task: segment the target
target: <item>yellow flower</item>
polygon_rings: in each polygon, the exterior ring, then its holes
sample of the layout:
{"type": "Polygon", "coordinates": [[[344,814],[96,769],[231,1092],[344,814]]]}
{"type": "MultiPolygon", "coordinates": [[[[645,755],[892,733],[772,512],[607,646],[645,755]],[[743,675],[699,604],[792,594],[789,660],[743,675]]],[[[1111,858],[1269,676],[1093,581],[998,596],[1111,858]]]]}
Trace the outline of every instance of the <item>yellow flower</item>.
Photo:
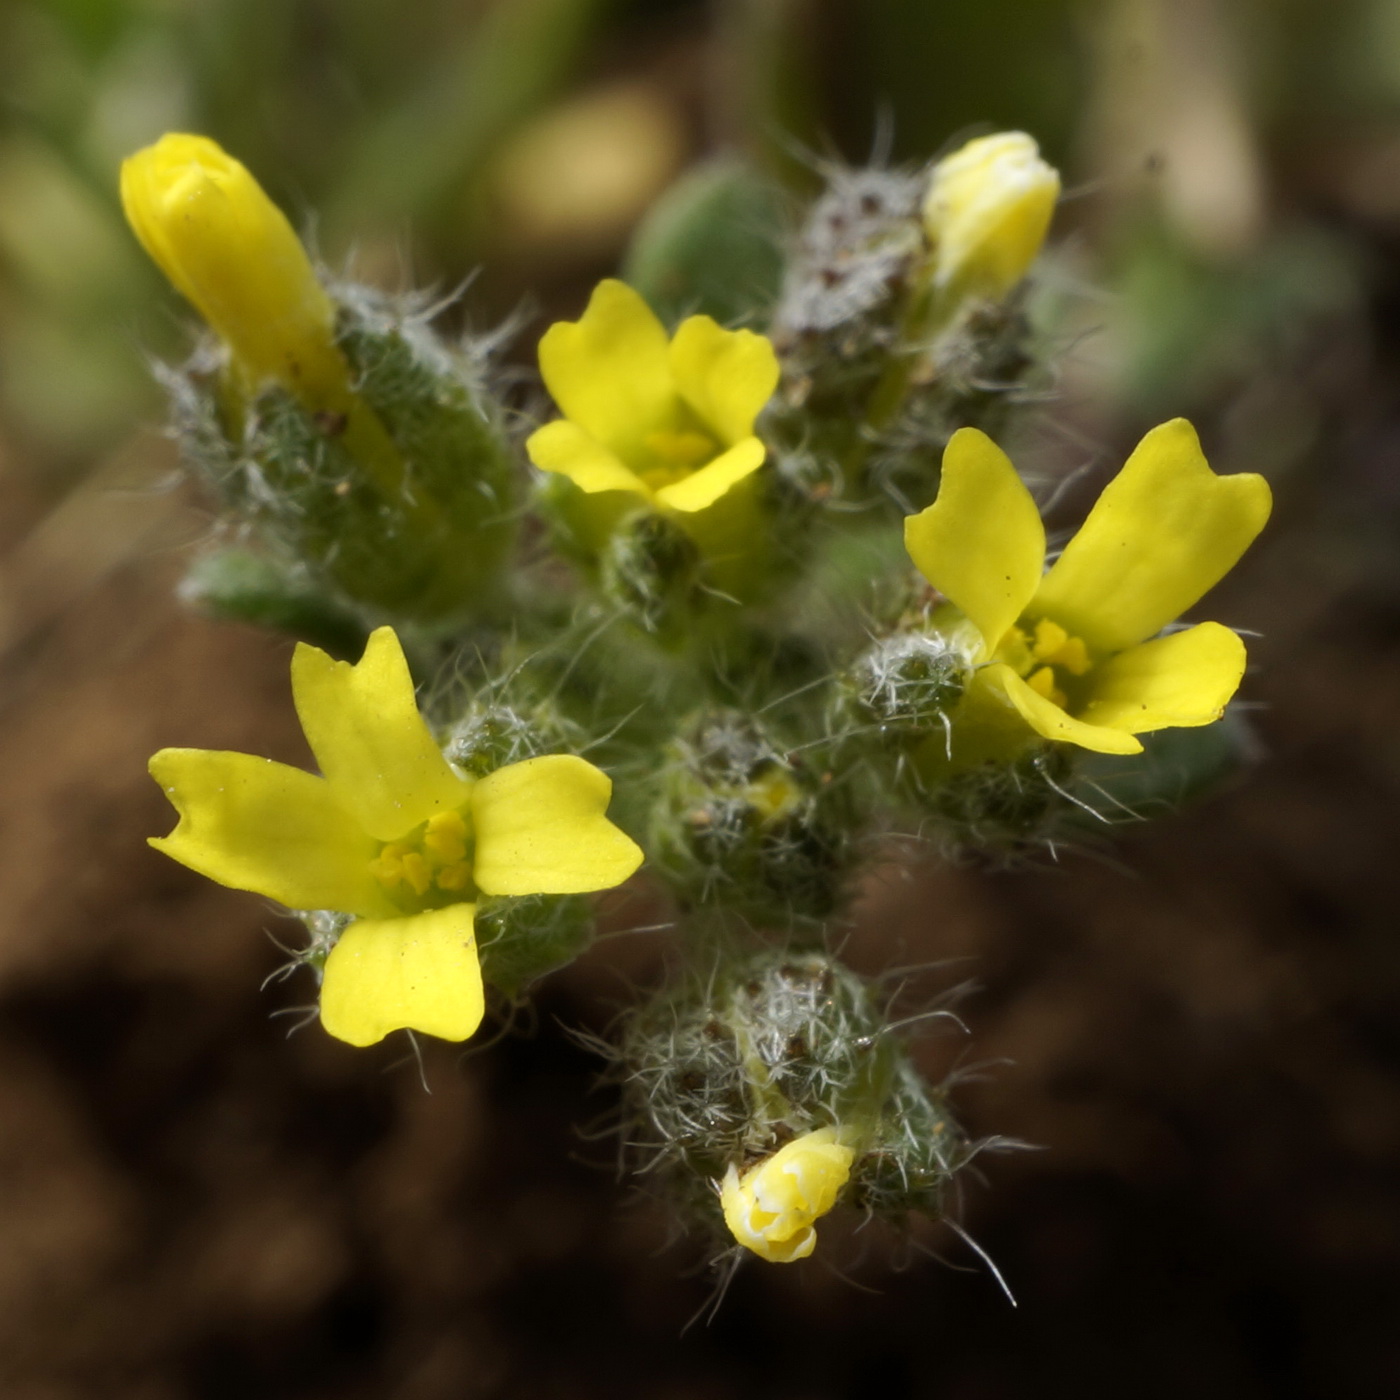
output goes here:
{"type": "Polygon", "coordinates": [[[815,1221],[832,1209],[848,1179],[854,1156],[852,1149],[840,1143],[835,1129],[828,1127],[802,1135],[741,1175],[732,1163],[721,1186],[721,1205],[727,1226],[738,1243],[771,1262],[791,1262],[811,1255],[816,1243],[815,1221]]]}
{"type": "Polygon", "coordinates": [[[565,475],[586,493],[628,491],[674,511],[692,513],[710,506],[763,463],[766,448],[753,431],[754,421],[777,387],[780,366],[768,339],[747,330],[727,331],[706,315],[686,319],[671,338],[640,295],[619,280],[605,280],[596,288],[580,321],[555,323],[540,340],[539,359],[544,382],[565,416],[531,434],[526,449],[537,467],[565,475]]]}
{"type": "Polygon", "coordinates": [[[983,433],[966,427],[954,435],[945,453],[939,495],[934,505],[905,521],[907,549],[921,573],[966,617],[976,672],[963,705],[1016,718],[1039,736],[1106,753],[1140,753],[1142,745],[1133,735],[1170,727],[1200,726],[1216,721],[1241,682],[1246,650],[1238,635],[1213,621],[1158,636],[1231,569],[1268,520],[1272,499],[1265,479],[1251,473],[1219,477],[1208,467],[1192,425],[1178,418],[1148,432],[1049,571],[1043,574],[1047,540],[1037,507],[1006,455],[983,433]]]}
{"type": "Polygon", "coordinates": [[[354,1045],[368,1045],[405,1026],[455,1041],[472,1035],[484,1012],[482,983],[473,930],[476,895],[590,892],[620,884],[641,864],[642,852],[604,816],[612,788],[608,777],[577,756],[544,756],[509,765],[475,781],[461,776],[447,763],[416,706],[413,684],[396,634],[387,626],[374,632],[358,665],[335,661],[314,647],[299,644],[292,663],[292,689],[299,718],[323,777],[242,753],[165,748],[151,760],[151,771],[181,815],[175,831],[151,845],[221,884],[262,894],[292,908],[337,910],[354,916],[325,962],[320,1014],[327,1032],[354,1045]]]}
{"type": "Polygon", "coordinates": [[[247,170],[209,138],[172,132],[124,161],[121,172],[121,196],[127,219],[143,246],[177,290],[189,300],[230,349],[235,362],[253,387],[272,379],[317,407],[347,392],[347,367],[334,342],[334,309],[292,227],[247,170]]]}
{"type": "Polygon", "coordinates": [[[926,229],[935,253],[935,286],[943,289],[956,282],[996,300],[1004,297],[1025,275],[1043,245],[1060,191],[1059,172],[1040,158],[1037,143],[1023,132],[1006,132],[970,141],[934,167],[923,210],[926,229]]]}

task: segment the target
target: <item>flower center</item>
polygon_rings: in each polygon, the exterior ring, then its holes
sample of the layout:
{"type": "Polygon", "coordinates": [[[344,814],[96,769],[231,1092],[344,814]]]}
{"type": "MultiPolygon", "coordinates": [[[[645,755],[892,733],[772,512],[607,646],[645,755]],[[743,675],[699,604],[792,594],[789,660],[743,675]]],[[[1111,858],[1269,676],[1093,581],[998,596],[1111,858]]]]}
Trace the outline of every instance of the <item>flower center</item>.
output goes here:
{"type": "Polygon", "coordinates": [[[654,491],[688,477],[696,468],[714,458],[719,452],[719,444],[704,432],[689,427],[676,430],[660,430],[647,434],[644,444],[654,463],[640,472],[642,478],[654,491]]]}
{"type": "Polygon", "coordinates": [[[999,645],[994,659],[1010,664],[1035,692],[1059,707],[1068,710],[1076,681],[1091,669],[1093,662],[1085,642],[1051,619],[1041,618],[1032,626],[1014,625],[999,645]]]}
{"type": "Polygon", "coordinates": [[[471,838],[466,819],[459,809],[436,814],[404,838],[384,844],[369,868],[389,895],[400,906],[423,910],[470,900],[474,892],[471,856],[471,838]]]}

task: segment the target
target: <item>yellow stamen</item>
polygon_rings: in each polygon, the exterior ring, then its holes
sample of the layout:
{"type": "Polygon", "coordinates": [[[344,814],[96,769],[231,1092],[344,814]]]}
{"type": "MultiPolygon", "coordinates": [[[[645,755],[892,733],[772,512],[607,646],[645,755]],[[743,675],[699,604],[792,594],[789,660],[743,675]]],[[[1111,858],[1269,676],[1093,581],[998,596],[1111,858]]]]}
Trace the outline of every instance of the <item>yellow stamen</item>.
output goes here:
{"type": "Polygon", "coordinates": [[[436,884],[445,891],[454,892],[466,889],[471,882],[472,870],[470,862],[462,859],[442,869],[437,873],[436,884]]]}
{"type": "Polygon", "coordinates": [[[1026,682],[1029,687],[1038,694],[1063,709],[1067,707],[1067,695],[1056,686],[1053,668],[1047,665],[1041,667],[1029,675],[1026,682]]]}
{"type": "Polygon", "coordinates": [[[370,868],[373,874],[388,888],[392,888],[404,878],[402,860],[408,848],[396,842],[385,846],[375,860],[371,862],[370,868]]]}
{"type": "Polygon", "coordinates": [[[1069,639],[1069,634],[1062,626],[1047,618],[1042,618],[1034,626],[1033,656],[1038,660],[1047,661],[1064,646],[1069,639]]]}
{"type": "Polygon", "coordinates": [[[1072,636],[1059,624],[1048,618],[1042,618],[1035,625],[1032,655],[1035,660],[1054,666],[1061,666],[1075,676],[1084,675],[1091,668],[1092,662],[1085,644],[1081,638],[1072,636]]]}
{"type": "Polygon", "coordinates": [[[435,813],[419,831],[401,840],[387,843],[369,867],[390,894],[402,899],[409,892],[421,899],[435,887],[441,891],[457,893],[471,889],[473,880],[468,821],[459,810],[435,813]]]}
{"type": "Polygon", "coordinates": [[[433,871],[427,859],[421,853],[414,851],[406,854],[402,859],[403,878],[410,884],[416,894],[422,896],[433,882],[433,871]]]}
{"type": "Polygon", "coordinates": [[[648,434],[644,440],[646,448],[669,465],[687,468],[694,468],[718,454],[717,444],[706,434],[691,430],[673,431],[660,430],[648,434]]]}
{"type": "Polygon", "coordinates": [[[428,820],[423,841],[424,848],[444,864],[449,866],[464,860],[467,854],[466,835],[466,824],[459,811],[440,812],[428,820]]]}

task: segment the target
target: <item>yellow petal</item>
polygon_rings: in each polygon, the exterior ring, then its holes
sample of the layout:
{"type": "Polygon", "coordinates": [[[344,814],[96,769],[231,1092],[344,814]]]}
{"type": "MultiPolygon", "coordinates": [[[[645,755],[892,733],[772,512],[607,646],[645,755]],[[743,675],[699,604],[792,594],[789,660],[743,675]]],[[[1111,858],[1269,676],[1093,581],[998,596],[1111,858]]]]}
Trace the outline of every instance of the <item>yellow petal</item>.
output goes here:
{"type": "Polygon", "coordinates": [[[610,450],[573,422],[563,418],[550,423],[531,434],[526,443],[526,451],[534,465],[544,470],[563,474],[586,492],[627,491],[650,497],[651,493],[646,484],[610,450]]]}
{"type": "Polygon", "coordinates": [[[1006,702],[1015,709],[1034,732],[1049,740],[1067,742],[1096,752],[1124,754],[1141,752],[1143,746],[1129,734],[1118,729],[1099,726],[1075,718],[1033,689],[1008,665],[997,663],[980,670],[978,674],[988,691],[1000,692],[1006,702]]]}
{"type": "Polygon", "coordinates": [[[1037,143],[1023,132],[1006,132],[974,139],[935,165],[924,207],[924,222],[935,251],[936,281],[942,287],[957,281],[999,299],[1026,274],[1045,240],[1060,190],[1060,174],[1040,158],[1037,143]]]}
{"type": "Polygon", "coordinates": [[[611,794],[611,781],[599,770],[582,759],[568,754],[536,758],[502,768],[478,781],[472,793],[472,807],[477,841],[474,865],[475,882],[483,892],[496,895],[585,892],[612,887],[625,881],[644,859],[640,848],[604,816],[611,794]]]}
{"type": "Polygon", "coordinates": [[[155,848],[219,884],[260,893],[291,908],[331,909],[358,914],[380,915],[393,910],[368,868],[378,848],[339,801],[327,781],[274,761],[233,752],[172,748],[159,751],[150,761],[150,771],[181,816],[171,835],[149,841],[155,848]]]}
{"type": "Polygon", "coordinates": [[[322,1023],[329,1034],[358,1047],[373,1044],[395,1029],[412,1029],[455,1042],[474,1034],[484,1014],[484,994],[474,930],[474,905],[462,903],[410,917],[356,921],[344,931],[325,963],[320,1006],[322,1023]]]}
{"type": "Polygon", "coordinates": [[[670,345],[669,356],[674,382],[681,397],[723,444],[729,447],[752,434],[756,417],[775,392],[780,376],[780,367],[772,344],[766,337],[747,330],[726,331],[708,316],[691,316],[680,325],[670,345]]]}
{"type": "Polygon", "coordinates": [[[292,688],[298,715],[317,762],[342,804],[353,813],[365,830],[381,841],[394,840],[437,812],[463,807],[470,795],[470,785],[454,775],[417,708],[412,678],[394,629],[382,626],[372,634],[359,664],[336,661],[315,647],[299,643],[292,662],[292,688]]]}
{"type": "Polygon", "coordinates": [[[554,323],[542,338],[538,349],[542,378],[565,417],[630,465],[646,459],[645,440],[653,431],[671,428],[680,406],[668,360],[668,341],[665,329],[638,293],[624,283],[610,279],[598,284],[580,321],[554,323]]]}
{"type": "Polygon", "coordinates": [[[816,1244],[814,1222],[833,1208],[849,1178],[854,1151],[838,1141],[835,1129],[828,1127],[804,1134],[741,1175],[731,1164],[721,1186],[721,1206],[725,1221],[737,1242],[771,1262],[788,1262],[809,1256],[816,1244]]]}
{"type": "Polygon", "coordinates": [[[346,390],[349,373],[334,343],[334,309],[292,227],[246,169],[208,138],[173,132],[123,162],[120,193],[126,215],[137,237],[175,287],[192,303],[255,381],[270,377],[312,397],[346,390]]]}
{"type": "Polygon", "coordinates": [[[1087,723],[1134,733],[1143,733],[1167,727],[1194,727],[1218,721],[1242,679],[1246,658],[1244,643],[1235,633],[1217,623],[1209,622],[1132,647],[1093,671],[1093,692],[1082,714],[1087,723]]]}
{"type": "Polygon", "coordinates": [[[708,508],[761,466],[766,454],[766,447],[758,437],[748,437],[740,441],[709,463],[682,480],[658,490],[654,495],[660,504],[681,513],[694,513],[708,508]]]}
{"type": "Polygon", "coordinates": [[[1267,522],[1272,498],[1267,482],[1255,473],[1219,477],[1208,467],[1192,425],[1177,418],[1150,431],[1102,494],[1083,525],[1046,576],[1032,610],[1053,619],[1100,651],[1119,652],[1154,635],[1188,609],[1230,570],[1267,522]]]}
{"type": "Polygon", "coordinates": [[[905,520],[906,549],[925,578],[970,618],[983,637],[983,656],[990,655],[1033,597],[1041,578],[1045,551],[1045,535],[1037,506],[1004,452],[984,434],[970,427],[956,431],[944,453],[940,489],[934,505],[905,520]]]}

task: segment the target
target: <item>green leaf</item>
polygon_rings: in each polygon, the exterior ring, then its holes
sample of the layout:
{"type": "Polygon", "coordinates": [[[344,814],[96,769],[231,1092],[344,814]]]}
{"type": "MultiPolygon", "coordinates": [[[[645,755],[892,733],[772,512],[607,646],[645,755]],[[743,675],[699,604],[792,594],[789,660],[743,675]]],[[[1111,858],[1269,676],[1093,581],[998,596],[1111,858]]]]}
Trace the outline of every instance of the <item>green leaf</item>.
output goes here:
{"type": "Polygon", "coordinates": [[[784,206],[780,190],[741,161],[723,157],[688,172],[660,197],[636,232],[624,266],[624,278],[639,291],[663,320],[673,324],[688,314],[706,313],[722,324],[762,322],[778,295],[783,269],[784,206]]]}

